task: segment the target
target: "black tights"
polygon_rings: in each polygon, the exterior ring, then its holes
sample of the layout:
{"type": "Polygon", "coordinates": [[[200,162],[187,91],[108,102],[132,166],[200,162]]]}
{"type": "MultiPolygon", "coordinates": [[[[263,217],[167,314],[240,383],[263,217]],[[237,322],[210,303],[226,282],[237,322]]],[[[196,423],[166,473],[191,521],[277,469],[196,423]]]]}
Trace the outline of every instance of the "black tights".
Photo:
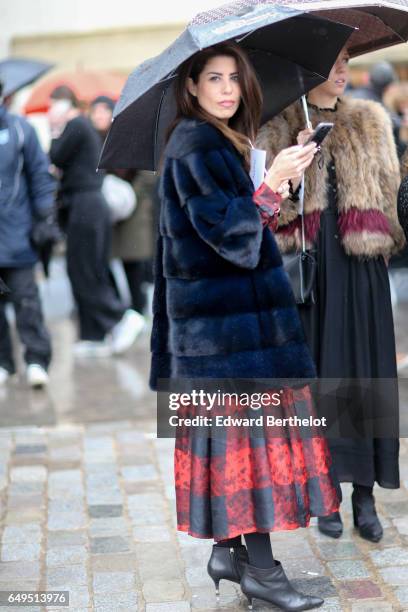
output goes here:
{"type": "MultiPolygon", "coordinates": [[[[254,533],[244,534],[245,542],[247,547],[250,564],[258,568],[268,569],[274,565],[274,561],[269,533],[260,533],[256,532],[254,533]]],[[[241,545],[241,536],[236,536],[238,537],[219,541],[216,546],[237,547],[241,545]]]]}

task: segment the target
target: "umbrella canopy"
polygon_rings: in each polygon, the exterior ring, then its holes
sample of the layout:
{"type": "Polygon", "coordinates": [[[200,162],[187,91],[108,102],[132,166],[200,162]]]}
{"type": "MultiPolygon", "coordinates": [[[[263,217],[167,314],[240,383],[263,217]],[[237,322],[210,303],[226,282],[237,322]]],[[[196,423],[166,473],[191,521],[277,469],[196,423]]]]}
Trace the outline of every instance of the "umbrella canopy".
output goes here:
{"type": "Polygon", "coordinates": [[[164,139],[167,128],[175,116],[175,104],[173,84],[178,66],[196,52],[209,46],[228,40],[234,40],[247,49],[250,58],[258,75],[264,96],[264,121],[272,117],[309,90],[325,81],[338,54],[345,44],[353,30],[349,27],[313,16],[303,14],[295,8],[259,3],[227,14],[219,11],[216,25],[211,12],[201,14],[201,19],[194,20],[171,46],[160,55],[141,64],[129,77],[114,112],[114,120],[103,149],[99,167],[104,168],[135,168],[156,171],[164,144],[164,139]],[[203,17],[209,17],[207,22],[203,17]]]}
{"type": "MultiPolygon", "coordinates": [[[[408,0],[281,0],[283,5],[313,14],[358,28],[352,35],[347,45],[350,56],[355,57],[359,55],[402,43],[408,41],[408,0]]],[[[249,6],[258,4],[258,0],[237,0],[214,10],[199,14],[193,21],[207,22],[217,20],[224,14],[234,15],[239,9],[244,10],[249,6]]],[[[265,4],[276,4],[276,0],[263,0],[265,4]]]]}
{"type": "Polygon", "coordinates": [[[114,73],[102,71],[76,71],[70,72],[66,71],[53,74],[44,79],[35,86],[24,108],[25,114],[44,112],[48,111],[50,103],[50,94],[58,86],[65,85],[71,88],[79,100],[88,104],[99,95],[105,95],[115,100],[117,100],[127,78],[122,75],[114,73]]]}
{"type": "Polygon", "coordinates": [[[53,64],[29,59],[19,58],[10,58],[0,61],[0,79],[4,84],[3,96],[7,97],[15,93],[19,90],[35,81],[53,67],[53,64]]]}

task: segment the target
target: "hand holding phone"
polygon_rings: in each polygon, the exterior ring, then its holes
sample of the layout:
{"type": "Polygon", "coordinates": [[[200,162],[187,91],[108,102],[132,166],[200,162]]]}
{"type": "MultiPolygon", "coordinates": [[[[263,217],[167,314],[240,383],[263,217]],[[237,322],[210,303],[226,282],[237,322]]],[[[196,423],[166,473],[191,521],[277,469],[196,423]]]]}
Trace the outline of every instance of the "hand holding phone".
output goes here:
{"type": "Polygon", "coordinates": [[[320,146],[325,138],[329,133],[334,126],[334,123],[325,123],[323,122],[318,124],[313,133],[307,141],[304,146],[313,142],[318,146],[320,146]]]}

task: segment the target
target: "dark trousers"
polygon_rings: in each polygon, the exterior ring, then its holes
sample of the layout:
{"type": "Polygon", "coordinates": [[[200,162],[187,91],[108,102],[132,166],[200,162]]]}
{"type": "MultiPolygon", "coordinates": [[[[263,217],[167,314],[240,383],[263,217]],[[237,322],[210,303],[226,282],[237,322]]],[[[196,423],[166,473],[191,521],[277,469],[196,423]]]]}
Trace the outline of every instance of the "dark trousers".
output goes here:
{"type": "Polygon", "coordinates": [[[15,366],[9,326],[6,317],[5,310],[7,301],[12,303],[15,311],[17,330],[21,341],[25,348],[24,359],[27,364],[38,364],[47,369],[51,359],[51,345],[49,335],[44,323],[41,304],[34,274],[34,266],[20,268],[0,268],[0,275],[10,289],[10,293],[6,296],[0,296],[0,366],[6,369],[11,373],[15,373],[15,366]]]}
{"type": "Polygon", "coordinates": [[[109,278],[109,261],[111,242],[111,223],[108,209],[105,201],[99,191],[91,191],[76,194],[71,197],[67,229],[67,269],[78,311],[80,340],[102,341],[105,336],[123,316],[125,308],[115,292],[109,278]]]}
{"type": "Polygon", "coordinates": [[[124,261],[123,263],[124,269],[127,279],[132,300],[132,308],[142,314],[146,306],[147,299],[146,298],[146,294],[142,289],[142,284],[146,282],[153,282],[152,277],[152,261],[150,260],[132,261],[124,261]]]}

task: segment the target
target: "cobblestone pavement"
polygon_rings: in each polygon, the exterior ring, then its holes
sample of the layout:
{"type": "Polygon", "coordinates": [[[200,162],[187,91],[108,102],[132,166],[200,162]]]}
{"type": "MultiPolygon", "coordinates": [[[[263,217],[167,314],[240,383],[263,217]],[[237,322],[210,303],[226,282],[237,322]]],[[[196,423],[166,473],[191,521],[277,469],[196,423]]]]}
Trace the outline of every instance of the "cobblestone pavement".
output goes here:
{"type": "MultiPolygon", "coordinates": [[[[0,590],[70,590],[70,610],[105,612],[127,611],[168,612],[246,610],[246,603],[237,586],[222,580],[220,605],[216,603],[214,589],[205,569],[212,542],[192,538],[175,530],[175,506],[172,476],[173,440],[155,439],[155,396],[147,390],[148,334],[143,335],[126,359],[74,362],[71,353],[73,326],[68,320],[52,322],[55,350],[51,384],[48,393],[29,391],[22,380],[15,380],[0,394],[0,509],[1,515],[0,590]]],[[[314,524],[308,529],[272,534],[274,554],[282,562],[289,576],[305,593],[322,595],[326,600],[321,612],[383,612],[408,610],[408,445],[404,439],[401,452],[402,488],[395,491],[376,489],[379,513],[385,529],[384,539],[377,545],[365,542],[356,535],[351,524],[350,486],[343,486],[345,531],[341,539],[334,541],[319,534],[314,524]]],[[[407,351],[408,339],[405,329],[406,314],[400,308],[396,318],[400,350],[407,351]]],[[[23,610],[39,612],[49,608],[0,606],[1,610],[23,610]]],[[[274,609],[257,601],[254,608],[257,612],[274,609]]],[[[53,607],[61,612],[69,608],[53,607]]]]}

